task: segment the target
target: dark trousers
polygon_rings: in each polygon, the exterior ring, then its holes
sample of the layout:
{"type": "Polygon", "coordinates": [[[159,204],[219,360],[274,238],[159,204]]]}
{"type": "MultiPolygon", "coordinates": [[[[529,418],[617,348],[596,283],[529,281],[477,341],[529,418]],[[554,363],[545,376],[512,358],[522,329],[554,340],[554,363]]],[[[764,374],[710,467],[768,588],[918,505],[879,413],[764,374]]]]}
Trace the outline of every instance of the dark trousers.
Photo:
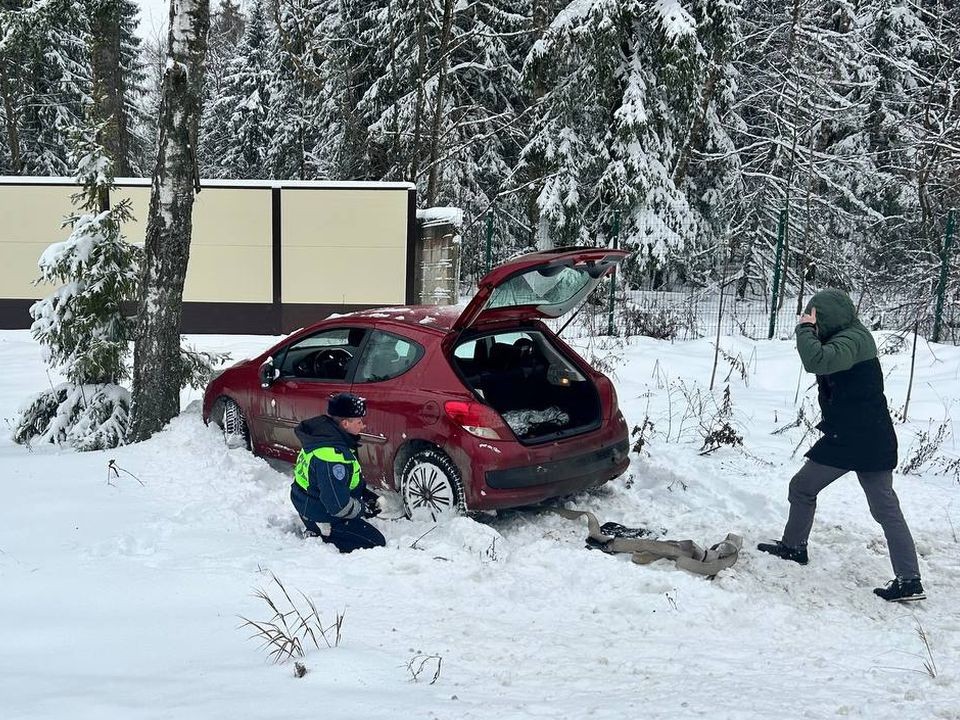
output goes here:
{"type": "Polygon", "coordinates": [[[320,536],[323,541],[335,545],[341,553],[348,553],[358,549],[368,549],[385,546],[385,537],[374,527],[361,518],[330,523],[330,531],[329,535],[323,535],[318,524],[302,516],[300,516],[307,530],[320,536]]]}
{"type": "MultiPolygon", "coordinates": [[[[857,471],[859,482],[866,496],[872,517],[880,524],[887,541],[892,566],[897,577],[911,579],[920,577],[917,557],[913,539],[901,511],[898,498],[892,487],[892,470],[875,472],[857,471]]],[[[790,513],[782,538],[783,544],[795,547],[806,543],[812,527],[816,506],[816,498],[820,491],[849,471],[824,465],[808,460],[790,482],[789,493],[790,513]]]]}

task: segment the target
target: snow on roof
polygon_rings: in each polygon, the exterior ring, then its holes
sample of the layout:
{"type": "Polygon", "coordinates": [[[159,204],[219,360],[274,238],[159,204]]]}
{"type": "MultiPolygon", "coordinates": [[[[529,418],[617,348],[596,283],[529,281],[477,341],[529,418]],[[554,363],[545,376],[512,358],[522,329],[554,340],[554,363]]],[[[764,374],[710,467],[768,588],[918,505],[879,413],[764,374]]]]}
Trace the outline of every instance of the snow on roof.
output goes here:
{"type": "MultiPolygon", "coordinates": [[[[367,189],[410,190],[415,189],[415,184],[403,182],[328,181],[247,180],[239,179],[201,179],[201,188],[273,188],[296,189],[367,189]]],[[[79,184],[71,177],[11,176],[0,176],[0,185],[49,185],[58,186],[79,184]]],[[[151,178],[115,178],[116,186],[137,186],[150,187],[151,178]]]]}
{"type": "Polygon", "coordinates": [[[463,209],[456,207],[434,207],[417,210],[417,219],[426,227],[443,224],[447,224],[459,227],[463,227],[463,209]]]}

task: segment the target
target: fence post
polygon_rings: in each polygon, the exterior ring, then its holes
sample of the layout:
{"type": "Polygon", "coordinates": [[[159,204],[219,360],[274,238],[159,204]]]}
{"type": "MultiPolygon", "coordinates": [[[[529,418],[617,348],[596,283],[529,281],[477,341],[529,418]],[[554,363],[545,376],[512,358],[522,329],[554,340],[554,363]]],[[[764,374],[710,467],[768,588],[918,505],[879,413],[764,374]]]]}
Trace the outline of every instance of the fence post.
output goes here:
{"type": "MultiPolygon", "coordinates": [[[[615,266],[611,273],[610,277],[608,307],[608,336],[614,336],[614,310],[615,296],[616,276],[617,270],[615,266]]],[[[612,239],[613,249],[618,249],[619,240],[620,210],[615,210],[613,216],[612,239]]]]}
{"type": "Polygon", "coordinates": [[[785,225],[786,221],[786,211],[785,209],[780,212],[778,227],[778,234],[775,258],[773,281],[773,287],[770,319],[769,324],[768,339],[773,339],[775,333],[778,305],[778,300],[780,280],[780,269],[783,250],[785,225]]]}
{"type": "Polygon", "coordinates": [[[954,230],[954,213],[952,209],[948,214],[946,228],[946,234],[941,257],[941,265],[936,300],[932,341],[939,342],[941,332],[943,307],[946,291],[946,283],[949,269],[954,230]]]}

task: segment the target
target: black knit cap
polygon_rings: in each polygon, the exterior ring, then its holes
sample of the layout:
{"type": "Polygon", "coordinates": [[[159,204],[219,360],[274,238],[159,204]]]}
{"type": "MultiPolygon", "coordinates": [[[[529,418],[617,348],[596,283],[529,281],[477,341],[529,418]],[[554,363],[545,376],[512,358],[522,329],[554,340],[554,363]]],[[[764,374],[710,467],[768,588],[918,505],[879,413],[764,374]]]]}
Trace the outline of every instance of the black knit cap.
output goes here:
{"type": "Polygon", "coordinates": [[[365,416],[366,412],[366,405],[364,399],[351,393],[338,393],[330,398],[327,411],[328,415],[338,418],[360,418],[365,416]]]}

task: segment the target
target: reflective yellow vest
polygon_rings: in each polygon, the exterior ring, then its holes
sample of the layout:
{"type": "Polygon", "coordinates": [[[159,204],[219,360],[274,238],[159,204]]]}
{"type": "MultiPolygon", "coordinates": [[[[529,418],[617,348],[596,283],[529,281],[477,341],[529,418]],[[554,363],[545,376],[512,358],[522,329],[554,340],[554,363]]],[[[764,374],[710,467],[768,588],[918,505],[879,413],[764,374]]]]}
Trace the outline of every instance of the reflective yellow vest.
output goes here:
{"type": "Polygon", "coordinates": [[[361,467],[359,461],[355,459],[349,459],[334,448],[328,447],[321,447],[308,452],[301,450],[298,456],[294,472],[295,482],[305,490],[309,490],[309,469],[312,459],[317,458],[326,463],[347,465],[353,468],[349,486],[351,491],[357,488],[361,480],[361,467]]]}

